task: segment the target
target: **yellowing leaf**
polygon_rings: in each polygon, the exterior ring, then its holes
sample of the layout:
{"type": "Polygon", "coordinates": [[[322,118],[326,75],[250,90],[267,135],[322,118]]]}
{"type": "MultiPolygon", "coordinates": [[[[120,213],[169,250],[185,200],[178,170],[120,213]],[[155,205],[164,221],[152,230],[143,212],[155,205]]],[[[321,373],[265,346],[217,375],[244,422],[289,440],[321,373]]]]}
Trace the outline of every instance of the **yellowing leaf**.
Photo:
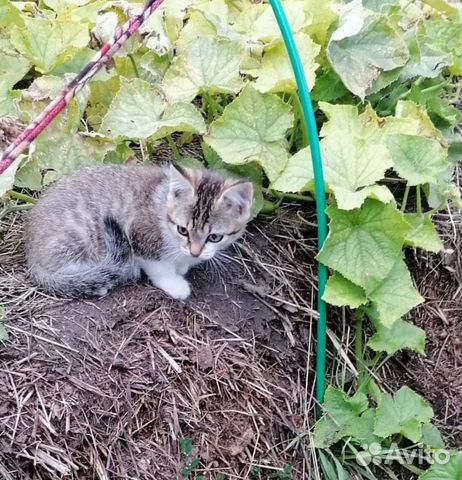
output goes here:
{"type": "Polygon", "coordinates": [[[374,184],[384,176],[386,169],[390,168],[393,164],[390,154],[383,142],[383,131],[375,114],[368,110],[359,115],[356,107],[343,105],[332,105],[320,101],[320,107],[326,114],[329,120],[324,125],[321,133],[324,137],[321,142],[325,179],[335,195],[339,208],[349,210],[360,207],[367,197],[372,197],[386,203],[393,199],[391,192],[384,186],[374,184]]]}
{"type": "Polygon", "coordinates": [[[447,156],[447,152],[438,141],[420,136],[400,134],[387,135],[385,143],[392,158],[394,163],[394,168],[400,176],[408,181],[408,185],[412,186],[432,182],[434,178],[438,178],[439,174],[446,170],[448,166],[447,156]]]}
{"type": "Polygon", "coordinates": [[[103,162],[104,157],[108,151],[115,149],[115,145],[112,139],[98,134],[76,133],[70,134],[64,130],[54,129],[39,137],[35,142],[35,151],[18,172],[18,176],[15,185],[35,189],[42,187],[40,180],[43,171],[44,175],[44,185],[48,184],[77,170],[103,162]]]}
{"type": "Polygon", "coordinates": [[[213,36],[217,35],[217,30],[213,23],[206,18],[202,12],[193,10],[190,14],[188,21],[180,33],[176,46],[179,52],[185,49],[189,44],[202,37],[209,36],[213,36]]]}
{"type": "Polygon", "coordinates": [[[404,101],[402,100],[397,102],[395,117],[386,117],[383,128],[386,135],[397,134],[416,135],[438,140],[444,147],[447,143],[441,133],[433,124],[425,108],[411,101],[404,101]]]}
{"type": "Polygon", "coordinates": [[[20,80],[21,80],[31,67],[31,63],[27,59],[20,55],[11,48],[8,42],[4,44],[0,43],[0,79],[11,88],[20,80]]]}
{"type": "Polygon", "coordinates": [[[287,193],[294,193],[310,189],[310,184],[314,178],[311,154],[309,147],[306,147],[289,158],[284,169],[278,177],[272,184],[271,187],[276,190],[287,193]]]}
{"type": "Polygon", "coordinates": [[[205,92],[210,93],[237,93],[243,86],[239,73],[239,69],[243,56],[243,51],[239,45],[227,39],[204,37],[194,41],[183,51],[175,59],[165,74],[163,86],[168,98],[177,101],[190,101],[199,93],[205,92]]]}
{"type": "Polygon", "coordinates": [[[367,302],[367,298],[363,289],[345,278],[337,272],[334,272],[332,276],[328,280],[323,297],[323,300],[332,305],[339,306],[348,306],[351,308],[357,308],[367,302]]]}
{"type": "MultiPolygon", "coordinates": [[[[14,183],[15,175],[20,163],[24,159],[24,155],[20,155],[0,176],[0,198],[6,193],[12,189],[14,183]]],[[[2,152],[0,150],[0,157],[2,152]]],[[[1,309],[0,312],[1,314],[1,309]]]]}
{"type": "Polygon", "coordinates": [[[402,258],[398,257],[390,272],[378,286],[372,290],[368,290],[368,297],[372,302],[373,307],[375,308],[381,323],[385,326],[391,326],[397,320],[404,315],[410,310],[424,301],[424,300],[414,286],[409,272],[402,258]]]}
{"type": "Polygon", "coordinates": [[[283,169],[287,161],[288,155],[285,145],[285,136],[288,129],[293,124],[293,116],[288,105],[274,95],[259,93],[249,85],[241,92],[240,96],[225,108],[222,117],[212,123],[209,134],[204,137],[205,142],[211,146],[221,157],[225,163],[236,164],[249,163],[256,160],[263,168],[270,180],[274,180],[283,169]]]}
{"type": "MultiPolygon", "coordinates": [[[[282,36],[273,12],[269,4],[259,4],[252,4],[245,8],[237,18],[234,25],[236,31],[242,34],[252,42],[257,43],[262,41],[266,43],[282,36]]],[[[305,11],[305,5],[303,1],[295,0],[288,2],[282,2],[292,32],[296,33],[310,23],[311,15],[305,11]]]]}
{"type": "Polygon", "coordinates": [[[175,104],[167,106],[162,116],[160,124],[160,129],[153,135],[153,139],[162,138],[174,132],[189,132],[193,133],[204,134],[206,130],[205,123],[200,113],[192,104],[186,103],[175,103],[175,104]]]}
{"type": "Polygon", "coordinates": [[[186,131],[196,133],[205,133],[205,124],[200,114],[192,104],[176,104],[168,106],[162,92],[140,79],[128,79],[122,78],[120,88],[102,122],[100,131],[115,136],[122,136],[130,138],[160,138],[176,131],[186,131]]]}
{"type": "Polygon", "coordinates": [[[17,103],[21,95],[19,91],[15,91],[10,88],[8,80],[0,78],[0,117],[18,114],[17,103]]]}
{"type": "Polygon", "coordinates": [[[28,60],[34,64],[36,69],[42,73],[48,72],[54,67],[58,60],[60,55],[72,48],[81,48],[86,46],[89,41],[89,34],[86,26],[77,22],[66,22],[60,23],[41,18],[34,18],[24,17],[25,28],[13,27],[11,34],[11,42],[17,50],[23,54],[28,60]]]}
{"type": "MultiPolygon", "coordinates": [[[[285,44],[281,39],[272,43],[265,51],[262,58],[261,64],[258,68],[244,71],[246,73],[256,77],[255,88],[263,93],[270,92],[297,92],[297,87],[285,44]]],[[[311,89],[314,85],[316,76],[315,75],[316,70],[319,65],[315,63],[315,59],[320,51],[320,46],[313,42],[309,36],[303,33],[299,33],[294,36],[304,69],[305,75],[311,89]]]]}
{"type": "Polygon", "coordinates": [[[381,73],[395,69],[404,65],[409,57],[408,49],[403,41],[397,34],[393,28],[389,26],[385,17],[371,13],[363,8],[360,0],[355,0],[342,7],[339,25],[337,30],[333,32],[327,49],[329,60],[347,88],[353,93],[363,99],[381,73]]]}
{"type": "Polygon", "coordinates": [[[330,231],[325,243],[318,256],[320,262],[337,271],[350,281],[370,292],[379,285],[391,271],[395,264],[397,259],[401,257],[401,251],[409,226],[404,220],[402,215],[393,204],[383,204],[375,200],[368,199],[360,209],[345,212],[332,205],[327,208],[327,212],[330,218],[330,231]]]}

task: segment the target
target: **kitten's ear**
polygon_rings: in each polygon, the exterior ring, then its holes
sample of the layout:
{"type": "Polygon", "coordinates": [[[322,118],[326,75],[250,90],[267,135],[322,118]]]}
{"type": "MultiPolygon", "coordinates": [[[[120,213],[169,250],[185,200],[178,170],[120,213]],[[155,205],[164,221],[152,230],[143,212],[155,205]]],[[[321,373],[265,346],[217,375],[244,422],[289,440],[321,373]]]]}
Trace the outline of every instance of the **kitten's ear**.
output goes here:
{"type": "Polygon", "coordinates": [[[227,212],[236,217],[248,219],[251,213],[251,208],[253,197],[253,184],[250,182],[244,182],[240,181],[229,186],[224,189],[218,201],[218,203],[222,205],[227,212]]]}
{"type": "Polygon", "coordinates": [[[191,200],[194,196],[194,187],[190,176],[187,170],[174,163],[171,162],[169,172],[169,199],[173,201],[178,200],[186,201],[191,200]]]}

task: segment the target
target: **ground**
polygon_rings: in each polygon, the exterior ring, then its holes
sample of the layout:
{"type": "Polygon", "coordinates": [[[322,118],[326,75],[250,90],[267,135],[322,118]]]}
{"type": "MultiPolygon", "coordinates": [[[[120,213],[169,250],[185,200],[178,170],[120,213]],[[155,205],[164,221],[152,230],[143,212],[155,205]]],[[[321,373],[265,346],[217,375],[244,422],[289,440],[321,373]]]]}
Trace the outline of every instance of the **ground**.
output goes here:
{"type": "MultiPolygon", "coordinates": [[[[176,479],[191,472],[188,478],[232,479],[261,478],[294,479],[317,478],[309,431],[314,417],[316,306],[316,230],[314,206],[284,206],[277,216],[255,220],[243,241],[224,260],[220,271],[204,267],[190,274],[194,294],[186,303],[170,300],[146,282],[123,287],[98,300],[61,300],[42,294],[30,284],[24,274],[22,237],[24,212],[11,213],[2,224],[4,231],[0,246],[0,294],[7,311],[5,322],[10,338],[0,350],[0,477],[7,479],[176,479]]],[[[460,217],[446,218],[443,213],[437,221],[447,248],[444,254],[435,255],[407,252],[417,284],[428,301],[411,315],[414,321],[428,332],[426,356],[403,352],[376,373],[383,388],[393,390],[406,383],[423,395],[433,404],[438,422],[452,446],[461,445],[461,366],[460,243],[460,217]]],[[[350,312],[330,309],[329,348],[328,383],[335,382],[340,370],[353,380],[351,334],[353,324],[350,312]]]]}

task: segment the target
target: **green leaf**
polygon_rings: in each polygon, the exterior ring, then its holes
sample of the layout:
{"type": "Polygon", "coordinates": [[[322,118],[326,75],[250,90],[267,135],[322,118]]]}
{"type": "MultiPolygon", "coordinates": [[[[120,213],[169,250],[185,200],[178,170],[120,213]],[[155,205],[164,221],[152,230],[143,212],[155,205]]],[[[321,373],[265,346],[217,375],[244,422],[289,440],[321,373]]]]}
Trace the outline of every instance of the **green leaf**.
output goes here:
{"type": "Polygon", "coordinates": [[[159,120],[165,108],[166,103],[161,91],[152,87],[146,82],[140,79],[127,79],[122,77],[120,80],[120,88],[113,100],[106,115],[103,119],[100,131],[113,136],[125,136],[129,138],[146,138],[154,134],[158,127],[159,120]]]}
{"type": "Polygon", "coordinates": [[[21,14],[19,9],[15,6],[8,0],[0,0],[0,35],[3,29],[7,31],[14,25],[22,27],[24,25],[23,18],[21,14]]]}
{"type": "Polygon", "coordinates": [[[274,180],[284,168],[288,156],[285,137],[287,131],[293,122],[293,116],[289,106],[277,97],[270,94],[261,94],[249,85],[241,92],[240,96],[227,106],[220,118],[212,122],[209,134],[204,137],[205,142],[211,146],[220,156],[224,162],[232,164],[241,164],[256,161],[262,166],[270,180],[274,180]]]}
{"type": "Polygon", "coordinates": [[[460,480],[462,477],[462,452],[453,452],[450,456],[449,461],[443,464],[435,462],[426,472],[419,476],[419,480],[460,480]]]}
{"type": "Polygon", "coordinates": [[[335,195],[339,208],[349,210],[360,207],[366,198],[371,197],[386,203],[394,199],[391,193],[386,186],[375,185],[375,182],[383,178],[385,171],[393,165],[389,152],[383,142],[383,133],[377,117],[373,111],[369,108],[359,116],[357,107],[346,105],[334,105],[320,102],[319,106],[326,113],[328,120],[323,126],[320,134],[324,137],[321,142],[325,179],[335,195]]]}
{"type": "Polygon", "coordinates": [[[443,69],[448,66],[452,65],[453,61],[453,55],[441,49],[435,44],[434,39],[427,35],[425,31],[425,25],[421,25],[417,31],[411,33],[408,45],[410,56],[409,62],[405,65],[400,74],[400,80],[405,81],[416,77],[431,78],[435,78],[440,75],[443,69]]]}
{"type": "Polygon", "coordinates": [[[421,443],[426,446],[436,449],[441,449],[445,448],[445,444],[441,434],[437,427],[431,424],[422,424],[422,434],[421,443]]]}
{"type": "Polygon", "coordinates": [[[427,37],[431,40],[431,44],[442,51],[452,54],[452,62],[449,70],[452,75],[462,75],[462,23],[459,9],[452,7],[453,9],[452,19],[434,18],[428,19],[425,23],[425,29],[427,37]]]}
{"type": "Polygon", "coordinates": [[[44,73],[49,72],[57,63],[61,55],[73,48],[82,48],[86,46],[90,39],[86,25],[76,22],[67,21],[63,22],[53,21],[41,18],[36,18],[24,17],[25,28],[13,27],[11,34],[11,42],[15,48],[27,58],[32,63],[39,72],[44,73]]]}
{"type": "Polygon", "coordinates": [[[0,78],[0,117],[18,114],[18,109],[17,104],[21,96],[20,92],[15,90],[11,90],[8,80],[0,78]]]}
{"type": "Polygon", "coordinates": [[[330,70],[323,71],[319,76],[319,68],[317,72],[316,82],[313,88],[310,84],[311,89],[312,87],[311,96],[314,101],[332,102],[341,98],[348,94],[349,92],[342,82],[340,78],[334,71],[330,70]]]}
{"type": "Polygon", "coordinates": [[[294,193],[310,189],[310,185],[314,179],[313,169],[310,148],[306,147],[289,158],[284,169],[276,180],[272,183],[271,188],[286,193],[294,193]]]}
{"type": "Polygon", "coordinates": [[[319,261],[342,274],[347,279],[369,291],[377,287],[393,268],[397,259],[401,257],[401,251],[405,237],[409,228],[402,215],[393,204],[383,204],[375,200],[368,199],[360,209],[345,212],[332,205],[327,208],[327,212],[330,218],[330,232],[323,247],[318,256],[319,261]]]}
{"type": "Polygon", "coordinates": [[[81,6],[85,5],[91,1],[92,0],[44,0],[45,5],[46,5],[52,9],[56,12],[59,12],[69,7],[70,6],[81,6]]]}
{"type": "Polygon", "coordinates": [[[323,407],[325,412],[323,417],[316,423],[314,431],[314,443],[317,448],[327,448],[345,436],[353,436],[357,442],[363,440],[365,435],[370,440],[374,415],[371,409],[368,410],[368,401],[366,395],[358,391],[354,396],[349,397],[341,390],[329,386],[326,391],[323,407]]]}
{"type": "Polygon", "coordinates": [[[395,31],[388,23],[385,17],[373,14],[363,9],[361,0],[356,0],[342,6],[339,27],[332,33],[327,50],[329,60],[347,88],[363,100],[375,80],[380,76],[381,72],[393,70],[404,65],[409,57],[408,49],[403,41],[395,31]]]}
{"type": "Polygon", "coordinates": [[[381,352],[385,352],[389,355],[393,355],[398,351],[404,349],[410,349],[422,354],[424,353],[425,341],[425,333],[422,329],[400,319],[394,322],[392,326],[388,328],[377,322],[376,327],[376,332],[368,342],[368,346],[375,351],[381,352]]]}
{"type": "MultiPolygon", "coordinates": [[[[0,176],[0,199],[6,193],[12,189],[13,187],[16,172],[21,162],[24,158],[24,155],[20,155],[0,176]]],[[[1,150],[0,155],[1,157],[1,150]]],[[[1,314],[0,317],[1,319],[1,314]]]]}
{"type": "Polygon", "coordinates": [[[175,103],[166,107],[160,122],[160,129],[153,135],[152,139],[158,139],[166,136],[174,132],[188,132],[200,134],[204,134],[206,130],[205,123],[199,111],[190,103],[175,103]]]}
{"type": "Polygon", "coordinates": [[[430,213],[424,215],[408,213],[409,214],[405,214],[405,220],[410,224],[412,228],[406,236],[405,240],[406,244],[426,250],[434,253],[438,253],[442,250],[443,245],[432,221],[432,217],[430,213]]]}
{"type": "Polygon", "coordinates": [[[388,117],[384,123],[383,128],[385,135],[399,134],[414,135],[422,136],[431,139],[437,140],[444,146],[446,142],[441,132],[436,128],[428,115],[425,107],[416,104],[415,102],[407,100],[401,100],[397,102],[396,108],[395,117],[388,117]]]}
{"type": "MultiPolygon", "coordinates": [[[[257,78],[255,84],[255,88],[263,93],[270,92],[274,93],[281,92],[297,92],[297,85],[294,76],[293,71],[284,42],[281,40],[277,40],[267,47],[263,54],[261,64],[258,68],[250,70],[245,70],[245,73],[257,78]]],[[[303,33],[298,33],[294,37],[303,66],[306,77],[312,89],[316,78],[315,73],[318,66],[315,60],[320,51],[320,46],[313,42],[309,36],[303,33]]]]}
{"type": "Polygon", "coordinates": [[[0,79],[10,88],[14,86],[18,81],[22,79],[29,70],[32,64],[27,59],[20,55],[11,48],[8,42],[4,44],[0,43],[0,79]]]}
{"type": "Polygon", "coordinates": [[[447,157],[447,153],[438,141],[420,136],[401,134],[393,134],[386,137],[385,142],[394,162],[394,168],[400,176],[408,181],[408,185],[413,186],[433,181],[443,171],[448,167],[447,157]]]}
{"type": "Polygon", "coordinates": [[[380,284],[375,288],[368,292],[368,297],[372,302],[373,307],[376,309],[379,319],[383,326],[389,327],[393,325],[396,321],[410,310],[424,301],[414,286],[408,269],[400,255],[396,260],[392,268],[380,284]]]}
{"type": "Polygon", "coordinates": [[[192,441],[188,438],[181,438],[180,441],[180,449],[182,454],[188,456],[190,456],[192,454],[193,450],[193,446],[192,441]]]}
{"type": "Polygon", "coordinates": [[[47,132],[47,134],[39,137],[35,142],[35,150],[29,159],[19,171],[15,184],[19,186],[34,189],[41,186],[39,181],[44,171],[44,185],[48,184],[77,170],[103,162],[104,157],[109,150],[116,149],[113,140],[96,133],[80,133],[71,134],[64,130],[55,129],[47,132]]]}
{"type": "Polygon", "coordinates": [[[166,71],[170,64],[170,62],[167,55],[161,56],[152,51],[148,51],[141,57],[140,62],[140,66],[143,73],[144,71],[143,79],[154,85],[159,83],[162,81],[166,71]]]}
{"type": "Polygon", "coordinates": [[[239,72],[240,65],[243,59],[243,49],[237,44],[227,39],[221,38],[204,37],[194,41],[176,57],[165,74],[163,86],[168,98],[177,101],[190,101],[198,94],[204,92],[213,94],[218,93],[236,93],[240,91],[243,85],[239,72]]]}
{"type": "Polygon", "coordinates": [[[424,399],[409,388],[405,386],[395,393],[393,397],[389,394],[383,394],[377,409],[376,420],[374,434],[380,437],[385,438],[389,437],[394,434],[401,434],[413,442],[420,441],[422,434],[422,424],[427,423],[432,419],[434,414],[432,409],[424,399]]]}
{"type": "Polygon", "coordinates": [[[340,306],[348,306],[351,308],[357,308],[361,305],[364,305],[367,301],[366,295],[363,289],[345,278],[337,272],[335,271],[328,281],[322,299],[331,305],[340,306]]]}
{"type": "Polygon", "coordinates": [[[146,138],[151,137],[155,139],[163,137],[175,131],[185,131],[199,133],[205,133],[205,124],[200,114],[193,105],[180,103],[171,105],[167,105],[162,93],[143,80],[135,78],[131,79],[122,78],[120,88],[111,104],[107,113],[103,119],[100,131],[115,136],[123,136],[129,138],[146,138]]]}

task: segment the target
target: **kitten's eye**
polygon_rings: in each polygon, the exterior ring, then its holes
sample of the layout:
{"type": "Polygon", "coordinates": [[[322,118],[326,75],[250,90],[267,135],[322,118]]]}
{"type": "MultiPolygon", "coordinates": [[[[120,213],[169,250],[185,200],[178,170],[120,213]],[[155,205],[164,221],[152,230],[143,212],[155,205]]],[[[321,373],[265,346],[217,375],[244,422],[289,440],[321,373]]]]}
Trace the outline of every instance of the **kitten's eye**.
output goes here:
{"type": "Polygon", "coordinates": [[[178,225],[177,226],[177,230],[180,235],[184,236],[188,236],[188,229],[185,227],[178,225]]]}
{"type": "Polygon", "coordinates": [[[207,237],[207,241],[214,243],[218,243],[219,242],[223,239],[223,235],[218,234],[214,233],[212,233],[207,237]]]}

